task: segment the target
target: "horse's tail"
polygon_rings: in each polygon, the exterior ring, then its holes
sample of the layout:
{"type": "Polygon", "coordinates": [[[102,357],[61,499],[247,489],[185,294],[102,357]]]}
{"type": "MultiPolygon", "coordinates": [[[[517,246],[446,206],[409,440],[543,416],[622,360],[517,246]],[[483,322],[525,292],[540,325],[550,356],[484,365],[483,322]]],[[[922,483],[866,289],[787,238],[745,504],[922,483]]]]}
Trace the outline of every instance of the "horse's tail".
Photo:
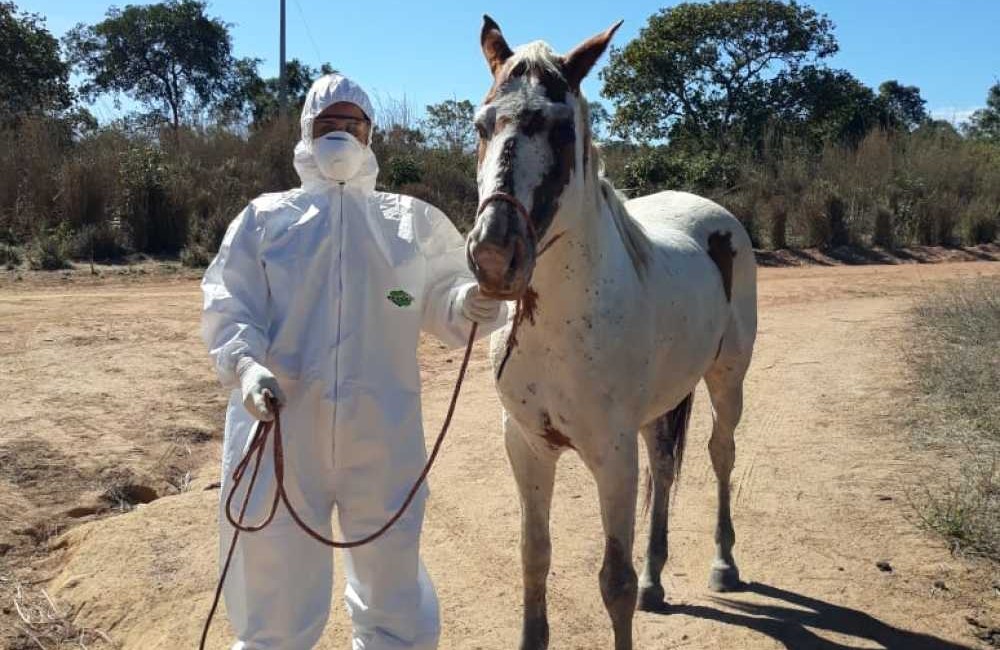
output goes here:
{"type": "MultiPolygon", "coordinates": [[[[674,408],[659,418],[655,424],[655,440],[646,439],[648,444],[656,444],[657,448],[670,453],[673,459],[674,480],[673,484],[676,493],[683,461],[689,423],[691,415],[694,395],[690,393],[674,408]]],[[[647,468],[642,511],[644,515],[649,511],[652,495],[653,485],[651,469],[647,468]]]]}
{"type": "Polygon", "coordinates": [[[674,483],[675,487],[680,477],[687,437],[687,432],[691,416],[694,396],[692,392],[683,399],[681,403],[667,414],[667,427],[673,437],[674,483]]]}

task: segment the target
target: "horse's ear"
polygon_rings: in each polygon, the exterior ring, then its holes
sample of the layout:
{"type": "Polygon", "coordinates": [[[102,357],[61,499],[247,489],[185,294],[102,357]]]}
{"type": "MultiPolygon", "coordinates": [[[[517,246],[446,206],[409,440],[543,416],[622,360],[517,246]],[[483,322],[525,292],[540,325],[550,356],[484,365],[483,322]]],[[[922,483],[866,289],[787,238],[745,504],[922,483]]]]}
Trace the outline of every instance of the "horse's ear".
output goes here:
{"type": "Polygon", "coordinates": [[[572,88],[579,89],[581,83],[605,50],[610,40],[624,21],[620,20],[603,32],[595,35],[580,44],[564,57],[564,75],[572,88]]]}
{"type": "Polygon", "coordinates": [[[513,53],[504,38],[498,25],[490,16],[484,15],[484,22],[481,33],[481,44],[484,55],[492,73],[495,77],[502,66],[513,53]]]}

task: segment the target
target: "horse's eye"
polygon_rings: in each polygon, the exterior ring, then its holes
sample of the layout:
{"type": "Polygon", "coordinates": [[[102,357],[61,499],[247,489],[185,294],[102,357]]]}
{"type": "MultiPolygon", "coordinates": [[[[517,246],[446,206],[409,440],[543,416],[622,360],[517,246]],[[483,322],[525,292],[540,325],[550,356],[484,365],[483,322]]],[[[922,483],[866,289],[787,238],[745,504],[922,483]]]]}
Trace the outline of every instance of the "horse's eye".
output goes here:
{"type": "Polygon", "coordinates": [[[564,145],[573,142],[575,138],[575,128],[573,122],[568,120],[566,121],[560,121],[554,124],[551,132],[553,141],[557,144],[564,145]]]}
{"type": "Polygon", "coordinates": [[[542,112],[536,110],[527,115],[522,121],[522,125],[521,128],[524,134],[530,137],[540,132],[545,128],[546,122],[545,116],[542,112]]]}
{"type": "Polygon", "coordinates": [[[474,124],[479,137],[484,140],[486,140],[489,138],[489,134],[486,128],[481,121],[476,121],[474,124]]]}

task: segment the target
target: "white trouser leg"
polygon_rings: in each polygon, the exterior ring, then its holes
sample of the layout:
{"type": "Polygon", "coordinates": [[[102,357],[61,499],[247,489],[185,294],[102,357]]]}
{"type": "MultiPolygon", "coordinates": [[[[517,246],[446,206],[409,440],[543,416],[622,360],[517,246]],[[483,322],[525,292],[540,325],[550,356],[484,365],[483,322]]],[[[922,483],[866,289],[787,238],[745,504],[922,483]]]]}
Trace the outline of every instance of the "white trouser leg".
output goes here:
{"type": "MultiPolygon", "coordinates": [[[[316,644],[327,622],[331,600],[333,573],[333,550],[308,536],[293,521],[284,505],[280,503],[271,525],[258,532],[240,534],[224,588],[226,611],[237,637],[233,650],[307,650],[316,644]]],[[[286,459],[286,488],[297,510],[309,525],[325,536],[331,536],[332,495],[329,489],[330,457],[322,452],[323,446],[329,447],[329,435],[315,434],[309,424],[310,411],[304,409],[294,410],[291,404],[283,418],[286,459]]],[[[233,531],[222,510],[231,489],[231,473],[243,454],[255,423],[246,415],[238,401],[231,401],[227,419],[223,461],[223,483],[220,495],[220,570],[232,539],[233,531]]],[[[243,522],[252,525],[262,521],[270,507],[275,488],[271,445],[269,441],[243,522]]],[[[253,470],[250,466],[233,500],[232,511],[234,518],[238,517],[253,470]]]]}
{"type": "MultiPolygon", "coordinates": [[[[440,629],[437,597],[429,577],[419,558],[419,541],[425,498],[419,495],[408,512],[385,536],[368,545],[349,550],[345,553],[346,603],[354,627],[353,650],[434,650],[437,646],[440,629]]],[[[363,497],[356,500],[337,501],[339,519],[346,538],[354,539],[370,533],[387,517],[383,508],[375,508],[378,514],[368,515],[362,510],[369,500],[363,497]]]]}
{"type": "MultiPolygon", "coordinates": [[[[224,590],[227,614],[238,639],[232,650],[306,650],[313,647],[322,634],[329,615],[332,586],[332,551],[305,535],[282,509],[265,530],[254,533],[241,533],[234,554],[224,590]]],[[[221,525],[220,564],[225,560],[233,530],[225,520],[221,525]]],[[[330,534],[330,524],[320,530],[326,535],[330,534]]]]}

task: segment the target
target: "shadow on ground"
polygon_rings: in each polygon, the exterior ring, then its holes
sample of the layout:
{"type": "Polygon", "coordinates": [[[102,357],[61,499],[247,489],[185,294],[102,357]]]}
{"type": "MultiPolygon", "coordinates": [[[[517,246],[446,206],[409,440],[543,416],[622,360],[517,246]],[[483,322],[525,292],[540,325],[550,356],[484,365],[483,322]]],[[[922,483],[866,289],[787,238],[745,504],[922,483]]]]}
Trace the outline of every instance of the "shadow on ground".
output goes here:
{"type": "Polygon", "coordinates": [[[767,267],[861,265],[981,261],[1000,261],[1000,244],[983,244],[975,246],[954,247],[950,246],[924,246],[894,249],[871,248],[856,246],[843,246],[827,249],[809,248],[805,249],[757,250],[755,254],[759,266],[767,267]]]}
{"type": "Polygon", "coordinates": [[[877,643],[888,650],[973,650],[973,646],[956,644],[930,635],[909,631],[891,626],[861,611],[841,606],[764,584],[750,583],[744,586],[743,592],[756,594],[781,602],[772,604],[754,603],[723,597],[710,598],[721,608],[695,604],[670,605],[665,603],[657,613],[674,615],[679,614],[752,629],[779,642],[791,650],[857,650],[864,646],[846,645],[825,639],[808,628],[824,630],[877,643]]]}

